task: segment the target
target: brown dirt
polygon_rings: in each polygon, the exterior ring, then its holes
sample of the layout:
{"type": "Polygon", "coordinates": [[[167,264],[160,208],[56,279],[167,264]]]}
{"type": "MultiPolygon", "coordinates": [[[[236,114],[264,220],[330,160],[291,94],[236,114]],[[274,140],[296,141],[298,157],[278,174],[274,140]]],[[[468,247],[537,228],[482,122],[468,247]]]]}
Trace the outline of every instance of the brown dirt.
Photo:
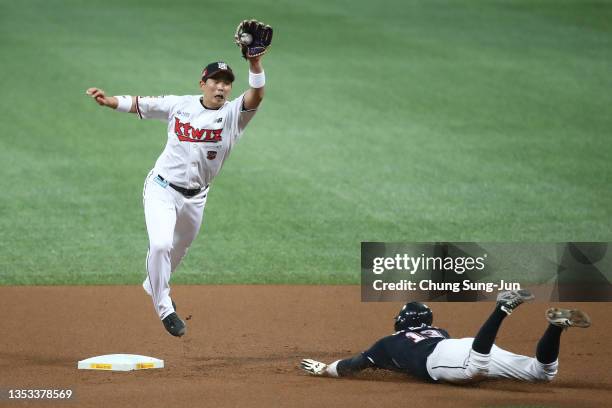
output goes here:
{"type": "MultiPolygon", "coordinates": [[[[314,378],[301,373],[297,366],[303,356],[329,362],[361,351],[392,330],[392,318],[399,303],[361,303],[359,286],[183,286],[172,289],[181,316],[191,315],[186,336],[180,339],[169,336],[155,315],[150,301],[140,287],[89,286],[85,287],[0,287],[0,388],[69,388],[74,390],[77,400],[63,405],[85,407],[264,407],[391,406],[474,407],[537,404],[546,406],[609,407],[612,388],[610,319],[612,303],[583,303],[579,306],[591,315],[595,324],[588,330],[572,329],[563,335],[558,378],[551,384],[529,384],[506,381],[489,382],[476,386],[457,386],[422,383],[401,375],[376,371],[351,379],[314,378]],[[77,361],[91,356],[112,353],[127,353],[149,355],[165,360],[166,369],[124,373],[76,370],[77,361]]],[[[533,303],[524,305],[504,323],[496,344],[515,352],[531,355],[545,326],[543,313],[548,304],[533,303]]],[[[491,303],[431,303],[437,325],[448,329],[454,337],[473,336],[491,309],[491,303]]],[[[28,405],[47,406],[56,404],[34,402],[28,405]]]]}

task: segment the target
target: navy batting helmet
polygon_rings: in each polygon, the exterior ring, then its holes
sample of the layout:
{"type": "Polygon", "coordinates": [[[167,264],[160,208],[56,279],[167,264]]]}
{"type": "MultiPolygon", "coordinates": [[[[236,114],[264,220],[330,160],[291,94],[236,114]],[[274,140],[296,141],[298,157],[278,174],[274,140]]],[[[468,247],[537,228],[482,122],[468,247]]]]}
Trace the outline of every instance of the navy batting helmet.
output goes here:
{"type": "Polygon", "coordinates": [[[395,318],[395,326],[394,324],[395,331],[425,327],[431,326],[433,319],[433,315],[431,309],[423,303],[417,302],[409,302],[403,306],[403,307],[395,318]]]}

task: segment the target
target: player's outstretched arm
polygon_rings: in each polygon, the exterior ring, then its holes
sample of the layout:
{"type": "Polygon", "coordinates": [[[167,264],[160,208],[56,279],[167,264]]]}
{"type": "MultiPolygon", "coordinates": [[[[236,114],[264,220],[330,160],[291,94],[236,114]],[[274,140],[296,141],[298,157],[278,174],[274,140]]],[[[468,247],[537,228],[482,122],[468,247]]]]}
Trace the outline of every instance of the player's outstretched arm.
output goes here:
{"type": "Polygon", "coordinates": [[[312,375],[320,376],[339,377],[344,377],[353,375],[365,369],[374,367],[374,363],[367,358],[362,354],[358,354],[351,358],[336,361],[330,364],[327,364],[310,359],[303,359],[301,362],[300,367],[312,375]]]}
{"type": "Polygon", "coordinates": [[[132,96],[106,96],[105,92],[101,89],[96,87],[91,88],[87,89],[86,94],[90,96],[101,106],[106,106],[110,108],[125,112],[136,113],[136,97],[132,96]]]}
{"type": "Polygon", "coordinates": [[[261,63],[261,59],[271,45],[273,34],[273,30],[271,26],[253,19],[248,19],[239,23],[234,36],[234,41],[241,51],[243,57],[249,61],[249,82],[250,88],[245,94],[243,100],[243,107],[247,110],[253,110],[257,108],[263,99],[264,95],[265,75],[261,63]]]}
{"type": "Polygon", "coordinates": [[[252,110],[257,109],[264,97],[265,74],[261,62],[262,55],[260,56],[248,58],[249,64],[249,81],[250,89],[245,93],[243,101],[244,108],[247,110],[252,110]]]}

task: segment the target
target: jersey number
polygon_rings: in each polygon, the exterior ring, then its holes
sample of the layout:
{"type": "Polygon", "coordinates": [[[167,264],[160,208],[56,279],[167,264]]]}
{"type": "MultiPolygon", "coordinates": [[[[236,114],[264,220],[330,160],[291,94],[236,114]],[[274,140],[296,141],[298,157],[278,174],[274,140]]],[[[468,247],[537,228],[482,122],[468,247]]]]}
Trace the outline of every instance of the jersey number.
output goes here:
{"type": "Polygon", "coordinates": [[[407,332],[405,333],[406,337],[413,341],[415,343],[417,343],[428,338],[446,338],[437,330],[429,329],[427,330],[423,330],[418,333],[414,332],[407,332]]]}

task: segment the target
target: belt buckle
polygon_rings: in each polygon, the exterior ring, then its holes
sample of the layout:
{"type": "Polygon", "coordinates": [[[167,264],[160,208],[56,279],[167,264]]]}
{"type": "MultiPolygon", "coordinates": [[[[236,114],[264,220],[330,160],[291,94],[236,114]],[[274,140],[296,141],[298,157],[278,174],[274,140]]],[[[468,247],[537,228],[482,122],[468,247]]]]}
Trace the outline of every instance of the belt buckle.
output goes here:
{"type": "Polygon", "coordinates": [[[188,198],[192,198],[197,195],[201,192],[201,189],[189,189],[185,191],[185,196],[188,198]]]}

